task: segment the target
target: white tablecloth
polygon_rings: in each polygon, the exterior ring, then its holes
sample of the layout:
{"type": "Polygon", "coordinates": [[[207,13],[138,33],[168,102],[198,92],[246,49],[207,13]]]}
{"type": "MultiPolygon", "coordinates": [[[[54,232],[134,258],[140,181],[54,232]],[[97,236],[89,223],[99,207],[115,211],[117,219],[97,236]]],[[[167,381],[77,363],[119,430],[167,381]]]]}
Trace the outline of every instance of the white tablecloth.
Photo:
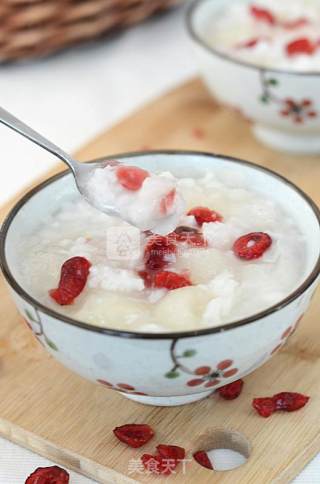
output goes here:
{"type": "MultiPolygon", "coordinates": [[[[67,150],[74,150],[105,128],[126,116],[137,107],[196,73],[196,66],[190,53],[188,40],[183,27],[183,10],[178,10],[163,17],[152,20],[110,40],[104,41],[82,48],[78,48],[38,62],[2,67],[0,73],[0,88],[1,104],[67,150]]],[[[1,161],[0,194],[0,204],[10,198],[16,191],[49,168],[56,161],[52,157],[2,126],[0,126],[1,161]]],[[[27,476],[38,466],[53,465],[48,461],[0,438],[0,484],[22,484],[27,476]]],[[[295,484],[320,483],[320,455],[313,460],[296,480],[295,484]]],[[[71,484],[88,484],[94,482],[71,472],[71,484]]]]}

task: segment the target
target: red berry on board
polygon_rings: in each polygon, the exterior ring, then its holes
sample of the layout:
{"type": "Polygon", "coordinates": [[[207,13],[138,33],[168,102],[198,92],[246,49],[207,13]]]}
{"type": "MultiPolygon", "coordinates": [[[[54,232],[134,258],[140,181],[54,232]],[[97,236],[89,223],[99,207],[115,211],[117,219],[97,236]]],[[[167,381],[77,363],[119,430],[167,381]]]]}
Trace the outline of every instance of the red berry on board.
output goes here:
{"type": "Polygon", "coordinates": [[[187,214],[188,215],[193,215],[195,218],[198,225],[201,226],[205,223],[217,222],[221,222],[223,221],[223,217],[218,213],[216,211],[212,210],[207,207],[202,207],[198,206],[200,207],[195,207],[190,210],[187,214]]]}
{"type": "Polygon", "coordinates": [[[274,402],[273,398],[268,397],[264,397],[262,398],[254,398],[252,402],[252,405],[262,417],[266,418],[270,416],[275,412],[276,408],[275,402],[274,402]]]}
{"type": "Polygon", "coordinates": [[[311,55],[315,52],[316,48],[316,45],[310,39],[306,38],[300,38],[293,41],[292,41],[286,45],[286,51],[288,56],[293,56],[301,54],[311,55]]]}
{"type": "Polygon", "coordinates": [[[145,179],[150,176],[149,172],[143,169],[137,167],[131,166],[121,166],[116,168],[116,175],[119,183],[125,188],[132,191],[136,191],[140,189],[145,179]]]}
{"type": "Polygon", "coordinates": [[[178,446],[160,444],[156,447],[157,451],[157,455],[145,454],[141,457],[142,463],[147,471],[152,473],[164,475],[170,475],[175,469],[181,460],[182,461],[185,457],[185,449],[178,446]]]}
{"type": "Polygon", "coordinates": [[[192,284],[188,277],[174,272],[167,271],[158,272],[155,276],[154,281],[154,286],[157,288],[164,288],[168,290],[173,290],[192,285],[192,284]]]}
{"type": "Polygon", "coordinates": [[[127,424],[122,426],[114,428],[113,432],[117,438],[121,441],[134,448],[138,448],[144,445],[153,438],[154,434],[155,434],[153,430],[149,425],[145,424],[127,424]]]}
{"type": "Polygon", "coordinates": [[[207,243],[202,233],[196,228],[185,226],[180,226],[175,229],[175,231],[169,234],[168,237],[173,240],[177,242],[186,243],[192,247],[207,247],[207,243]]]}
{"type": "Polygon", "coordinates": [[[150,238],[145,248],[144,253],[144,261],[146,268],[152,271],[156,271],[162,269],[170,263],[175,261],[176,249],[176,244],[171,241],[170,238],[158,235],[155,235],[150,238]]]}
{"type": "Polygon", "coordinates": [[[207,452],[203,451],[204,450],[199,450],[193,454],[193,457],[197,463],[206,468],[209,469],[213,470],[213,467],[211,462],[208,457],[207,452]]]}
{"type": "Polygon", "coordinates": [[[52,467],[38,468],[26,479],[25,484],[69,484],[69,476],[68,472],[61,468],[57,466],[50,466],[52,467]]]}
{"type": "Polygon", "coordinates": [[[60,305],[69,305],[73,303],[75,298],[78,297],[83,290],[86,284],[91,264],[85,257],[74,257],[69,259],[62,265],[60,279],[58,288],[49,291],[50,296],[60,305]]]}
{"type": "Polygon", "coordinates": [[[173,189],[163,197],[160,202],[160,213],[164,215],[166,215],[171,209],[174,203],[176,196],[176,189],[173,189]]]}
{"type": "Polygon", "coordinates": [[[236,256],[242,259],[249,260],[256,259],[262,256],[266,250],[270,247],[272,243],[272,239],[267,233],[259,232],[254,232],[242,236],[236,240],[233,246],[233,250],[236,256]]]}
{"type": "Polygon", "coordinates": [[[250,12],[253,17],[257,20],[260,21],[273,25],[277,22],[273,14],[267,9],[259,7],[255,5],[251,5],[250,8],[250,12]]]}
{"type": "Polygon", "coordinates": [[[252,403],[253,407],[257,410],[260,415],[264,417],[268,417],[276,411],[285,411],[290,412],[298,410],[306,405],[310,398],[302,394],[294,392],[283,392],[276,394],[272,397],[260,398],[255,398],[252,403]]]}
{"type": "Polygon", "coordinates": [[[217,390],[219,394],[223,399],[227,400],[231,400],[235,399],[241,394],[244,383],[242,379],[240,379],[228,384],[221,387],[217,390]]]}
{"type": "Polygon", "coordinates": [[[276,410],[282,410],[290,412],[297,410],[305,406],[309,400],[311,398],[300,393],[290,392],[282,392],[273,396],[274,403],[275,401],[276,410]]]}

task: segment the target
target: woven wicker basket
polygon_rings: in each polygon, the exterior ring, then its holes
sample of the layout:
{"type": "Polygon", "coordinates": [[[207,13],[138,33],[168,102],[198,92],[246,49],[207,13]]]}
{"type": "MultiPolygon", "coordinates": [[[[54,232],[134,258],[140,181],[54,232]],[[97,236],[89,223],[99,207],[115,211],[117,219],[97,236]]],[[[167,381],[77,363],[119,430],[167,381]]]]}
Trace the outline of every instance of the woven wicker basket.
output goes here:
{"type": "Polygon", "coordinates": [[[113,29],[122,28],[138,22],[155,13],[166,9],[181,2],[183,0],[0,0],[0,62],[5,62],[20,59],[46,55],[70,45],[98,37],[113,29]]]}

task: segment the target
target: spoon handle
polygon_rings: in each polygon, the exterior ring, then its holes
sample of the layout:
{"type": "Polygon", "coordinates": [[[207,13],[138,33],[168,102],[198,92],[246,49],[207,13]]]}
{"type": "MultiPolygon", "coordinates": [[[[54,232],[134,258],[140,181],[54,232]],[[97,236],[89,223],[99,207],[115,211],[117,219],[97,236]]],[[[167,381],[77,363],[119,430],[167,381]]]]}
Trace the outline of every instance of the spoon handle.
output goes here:
{"type": "Polygon", "coordinates": [[[51,153],[56,156],[64,162],[73,170],[74,172],[77,168],[78,163],[70,157],[70,155],[65,152],[60,148],[27,125],[8,112],[4,109],[0,107],[0,122],[22,135],[31,141],[45,149],[51,153]]]}

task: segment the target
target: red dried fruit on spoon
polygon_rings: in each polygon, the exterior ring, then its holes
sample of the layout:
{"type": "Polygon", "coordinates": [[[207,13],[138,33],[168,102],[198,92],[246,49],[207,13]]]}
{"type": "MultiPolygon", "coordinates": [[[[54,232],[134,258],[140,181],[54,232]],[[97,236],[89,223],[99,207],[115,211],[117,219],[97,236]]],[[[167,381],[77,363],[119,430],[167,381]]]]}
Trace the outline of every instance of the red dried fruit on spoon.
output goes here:
{"type": "Polygon", "coordinates": [[[57,466],[50,466],[52,467],[38,468],[26,479],[25,484],[69,484],[69,476],[68,472],[61,468],[57,466]]]}
{"type": "Polygon", "coordinates": [[[272,243],[272,239],[267,233],[259,232],[254,232],[242,236],[236,240],[233,246],[233,250],[236,256],[242,259],[249,260],[256,259],[262,256],[266,250],[270,247],[272,243]]]}
{"type": "Polygon", "coordinates": [[[116,174],[118,181],[122,186],[128,190],[132,191],[136,191],[140,189],[145,179],[150,176],[149,172],[143,169],[137,167],[131,166],[121,166],[116,169],[116,174]]]}
{"type": "Polygon", "coordinates": [[[193,215],[198,225],[201,226],[205,223],[218,222],[222,222],[223,218],[220,214],[215,211],[208,208],[209,207],[203,207],[199,206],[191,209],[187,214],[188,215],[193,215]]]}
{"type": "Polygon", "coordinates": [[[144,445],[152,439],[155,434],[153,430],[149,425],[145,424],[127,424],[119,427],[116,427],[113,431],[114,435],[121,441],[134,448],[138,448],[144,445]]]}
{"type": "Polygon", "coordinates": [[[58,288],[49,291],[50,296],[60,305],[69,305],[73,303],[75,298],[83,291],[87,281],[91,264],[86,258],[77,256],[67,260],[62,266],[59,284],[58,288]]]}
{"type": "Polygon", "coordinates": [[[218,388],[217,392],[218,392],[220,396],[226,400],[231,400],[235,399],[241,394],[244,383],[242,379],[240,379],[231,383],[218,388]]]}
{"type": "Polygon", "coordinates": [[[209,469],[213,470],[213,467],[211,462],[208,457],[207,452],[203,451],[204,450],[199,450],[193,454],[193,457],[197,463],[206,468],[209,469]]]}

